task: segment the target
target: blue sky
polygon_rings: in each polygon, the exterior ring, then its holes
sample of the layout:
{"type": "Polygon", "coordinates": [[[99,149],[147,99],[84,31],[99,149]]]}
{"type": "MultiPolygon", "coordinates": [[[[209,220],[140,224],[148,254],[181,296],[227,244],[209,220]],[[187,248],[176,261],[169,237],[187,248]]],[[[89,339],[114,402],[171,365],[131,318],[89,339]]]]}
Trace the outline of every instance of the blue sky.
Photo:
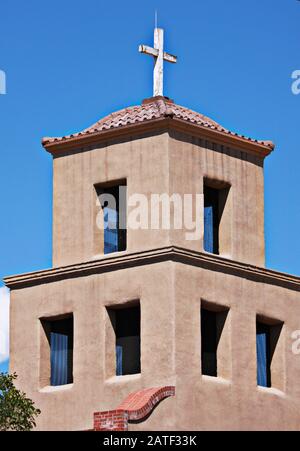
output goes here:
{"type": "MultiPolygon", "coordinates": [[[[258,139],[272,139],[276,144],[276,150],[265,162],[266,242],[267,267],[299,275],[300,241],[297,237],[300,229],[299,197],[300,189],[300,129],[299,125],[300,95],[292,95],[292,71],[300,69],[300,2],[293,0],[209,0],[120,1],[106,2],[99,0],[54,0],[50,2],[11,0],[2,2],[0,20],[0,70],[5,71],[7,79],[7,95],[0,95],[0,194],[1,198],[0,243],[0,279],[6,275],[51,267],[52,175],[51,157],[41,148],[40,141],[43,136],[62,135],[85,128],[103,116],[122,107],[140,103],[142,99],[152,96],[152,62],[150,57],[139,54],[137,48],[140,43],[153,45],[154,8],[158,8],[158,25],[165,29],[166,51],[178,55],[178,65],[165,64],[165,93],[178,103],[212,117],[226,127],[258,139]]],[[[3,328],[4,316],[0,306],[0,328],[3,328]]]]}

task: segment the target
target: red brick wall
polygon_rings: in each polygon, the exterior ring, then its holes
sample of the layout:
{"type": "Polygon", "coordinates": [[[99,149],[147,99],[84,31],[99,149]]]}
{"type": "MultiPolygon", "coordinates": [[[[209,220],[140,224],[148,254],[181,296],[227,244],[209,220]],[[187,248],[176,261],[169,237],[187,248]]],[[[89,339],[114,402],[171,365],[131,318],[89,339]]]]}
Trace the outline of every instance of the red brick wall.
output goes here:
{"type": "Polygon", "coordinates": [[[94,430],[99,431],[128,431],[128,413],[122,410],[116,410],[100,412],[94,414],[94,430]]]}
{"type": "Polygon", "coordinates": [[[131,393],[119,406],[117,409],[113,410],[94,413],[94,431],[128,431],[128,421],[133,420],[141,420],[151,413],[154,407],[164,398],[175,395],[175,386],[165,386],[163,387],[157,387],[146,389],[131,393]]]}

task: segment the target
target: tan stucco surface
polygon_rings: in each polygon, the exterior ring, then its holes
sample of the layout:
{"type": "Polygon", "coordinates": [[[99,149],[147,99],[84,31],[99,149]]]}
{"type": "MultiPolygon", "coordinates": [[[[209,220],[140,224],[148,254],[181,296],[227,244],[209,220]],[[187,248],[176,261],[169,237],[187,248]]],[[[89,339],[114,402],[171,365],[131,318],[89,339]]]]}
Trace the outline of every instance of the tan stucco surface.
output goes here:
{"type": "MultiPolygon", "coordinates": [[[[220,236],[224,244],[220,251],[222,255],[240,261],[264,266],[264,214],[263,163],[261,158],[244,152],[208,142],[202,139],[174,132],[165,132],[152,136],[139,136],[126,141],[105,143],[93,149],[54,158],[53,223],[53,267],[89,260],[96,257],[101,253],[99,244],[99,254],[95,242],[95,194],[94,185],[115,180],[127,179],[127,199],[136,194],[145,195],[150,202],[150,194],[203,194],[203,183],[204,177],[219,181],[226,182],[231,185],[227,208],[223,217],[225,236],[220,236]]],[[[199,251],[203,250],[203,216],[199,215],[200,231],[198,240],[186,240],[186,230],[127,230],[127,250],[131,252],[175,244],[199,251]]],[[[135,206],[128,206],[129,213],[135,206]]]]}
{"type": "Polygon", "coordinates": [[[162,402],[145,422],[130,425],[130,430],[171,429],[183,430],[228,429],[300,429],[300,391],[298,382],[300,375],[300,358],[291,353],[291,332],[299,328],[300,307],[299,292],[233,275],[174,262],[163,262],[151,265],[65,280],[12,291],[11,310],[11,370],[19,374],[18,385],[30,395],[42,411],[38,424],[38,429],[65,429],[80,430],[93,428],[93,415],[95,411],[113,409],[132,391],[151,386],[176,385],[176,396],[162,402]],[[41,387],[39,378],[40,350],[40,331],[39,316],[55,316],[64,312],[74,312],[74,385],[59,388],[41,387]],[[140,299],[141,311],[141,375],[117,377],[110,374],[110,368],[115,356],[107,353],[110,344],[106,342],[108,319],[105,307],[130,301],[140,299]],[[227,379],[201,376],[200,341],[200,299],[229,307],[229,334],[228,349],[223,350],[231,370],[231,377],[227,379]],[[275,388],[264,389],[256,387],[256,357],[255,328],[256,314],[264,315],[284,322],[282,356],[284,360],[281,391],[275,388]]]}
{"type": "Polygon", "coordinates": [[[161,402],[147,420],[138,424],[130,424],[129,430],[284,429],[300,429],[300,357],[292,353],[291,331],[300,329],[299,278],[264,272],[264,223],[263,162],[261,157],[239,149],[232,149],[175,131],[164,131],[151,136],[143,135],[74,151],[54,159],[53,224],[53,270],[5,279],[11,289],[10,342],[10,370],[19,373],[18,386],[33,398],[42,413],[38,420],[38,430],[84,430],[93,428],[93,412],[116,408],[130,392],[149,387],[172,385],[176,386],[176,395],[161,402]],[[127,230],[127,251],[109,256],[102,256],[95,232],[95,185],[115,180],[127,179],[127,196],[136,193],[147,195],[167,193],[202,194],[204,178],[229,184],[230,188],[227,207],[223,214],[221,256],[211,260],[205,254],[179,258],[150,256],[142,253],[168,246],[176,246],[201,253],[203,249],[203,218],[202,214],[199,241],[186,241],[184,230],[127,230]],[[48,387],[46,379],[43,334],[40,319],[69,313],[74,314],[74,384],[62,387],[48,387]],[[114,376],[115,364],[114,341],[106,307],[139,301],[141,308],[141,375],[114,376]],[[221,375],[216,378],[201,375],[201,357],[200,308],[202,302],[229,308],[219,352],[221,375]],[[255,333],[256,315],[284,322],[274,363],[274,387],[262,389],[256,386],[256,342],[255,333]]]}

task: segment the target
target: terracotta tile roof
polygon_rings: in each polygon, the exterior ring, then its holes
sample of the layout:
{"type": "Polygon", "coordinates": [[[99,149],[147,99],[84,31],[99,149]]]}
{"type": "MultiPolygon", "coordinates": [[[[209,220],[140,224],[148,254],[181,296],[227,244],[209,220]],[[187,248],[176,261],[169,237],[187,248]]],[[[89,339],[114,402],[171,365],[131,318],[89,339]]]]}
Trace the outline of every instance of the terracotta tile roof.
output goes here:
{"type": "Polygon", "coordinates": [[[195,112],[185,107],[177,105],[171,100],[165,97],[154,97],[149,99],[144,100],[141,105],[128,107],[113,113],[101,119],[93,125],[78,133],[75,133],[67,136],[50,138],[50,137],[43,138],[42,143],[45,146],[54,143],[64,141],[78,137],[82,137],[95,134],[104,131],[118,128],[134,124],[141,123],[157,119],[170,118],[174,118],[196,125],[218,131],[227,135],[231,135],[246,141],[256,143],[267,147],[273,150],[274,144],[270,141],[261,141],[249,138],[227,130],[216,122],[200,113],[195,112]]]}

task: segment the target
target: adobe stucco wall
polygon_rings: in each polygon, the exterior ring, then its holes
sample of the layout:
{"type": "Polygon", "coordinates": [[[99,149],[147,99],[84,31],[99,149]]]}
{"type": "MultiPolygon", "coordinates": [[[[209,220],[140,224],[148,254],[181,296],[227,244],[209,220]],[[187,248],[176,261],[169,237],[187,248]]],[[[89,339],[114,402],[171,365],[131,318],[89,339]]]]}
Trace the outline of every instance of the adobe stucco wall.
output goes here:
{"type": "MultiPolygon", "coordinates": [[[[300,430],[300,387],[298,383],[300,375],[300,356],[292,353],[291,331],[300,330],[300,298],[299,291],[291,291],[281,287],[257,282],[227,274],[192,267],[175,263],[175,331],[176,339],[175,352],[176,396],[167,401],[170,407],[168,415],[173,415],[173,429],[181,430],[300,430]],[[230,307],[228,318],[230,342],[227,351],[232,373],[230,379],[215,378],[200,375],[200,317],[199,313],[200,299],[230,307]],[[279,343],[282,372],[276,384],[282,384],[282,389],[256,387],[256,314],[284,322],[279,343]]],[[[159,410],[143,424],[131,425],[129,430],[160,429],[166,416],[167,402],[161,409],[161,416],[159,410]]]]}
{"type": "MultiPolygon", "coordinates": [[[[94,241],[95,219],[94,211],[96,203],[94,185],[116,180],[127,179],[127,194],[128,198],[133,194],[143,194],[147,196],[152,193],[168,193],[169,180],[168,173],[168,135],[164,133],[159,135],[126,141],[119,141],[107,143],[98,148],[88,151],[76,153],[53,159],[53,267],[62,265],[85,261],[97,257],[96,248],[94,241]]],[[[131,251],[164,246],[169,243],[169,232],[164,230],[135,230],[127,233],[127,250],[131,251]]],[[[99,251],[102,246],[99,242],[99,251]]]]}
{"type": "Polygon", "coordinates": [[[115,409],[129,393],[143,388],[166,385],[176,385],[176,397],[163,400],[145,422],[130,425],[129,430],[275,429],[300,429],[300,423],[300,357],[291,353],[291,332],[300,328],[300,305],[299,292],[282,286],[228,272],[218,269],[167,261],[98,274],[67,279],[29,287],[12,290],[11,307],[11,371],[16,371],[19,375],[18,385],[32,397],[42,412],[38,422],[38,429],[80,430],[93,428],[93,415],[95,411],[115,409]],[[39,317],[56,315],[70,312],[74,313],[74,385],[61,388],[40,387],[40,331],[39,317]],[[108,321],[105,307],[137,299],[141,302],[141,375],[117,377],[111,374],[114,359],[108,321]],[[222,349],[226,370],[230,376],[226,379],[201,376],[200,344],[200,299],[213,304],[220,304],[230,308],[226,328],[228,350],[222,349]],[[281,390],[275,388],[265,389],[256,387],[255,314],[259,314],[284,322],[279,346],[282,369],[281,390]]]}
{"type": "Polygon", "coordinates": [[[173,295],[171,263],[164,263],[147,267],[143,267],[61,281],[12,291],[11,308],[10,370],[19,373],[18,384],[36,403],[42,411],[38,424],[39,429],[79,430],[93,428],[93,412],[113,407],[118,404],[131,392],[150,385],[162,385],[168,380],[171,385],[174,381],[173,359],[174,355],[172,308],[173,295]],[[70,312],[74,313],[74,385],[62,388],[40,387],[39,377],[40,369],[40,336],[41,330],[39,317],[52,316],[70,312]],[[142,375],[114,377],[110,369],[115,363],[114,355],[106,356],[106,352],[114,342],[107,342],[106,330],[109,325],[109,320],[105,307],[130,301],[140,299],[141,307],[141,329],[142,333],[141,354],[142,375]]]}
{"type": "Polygon", "coordinates": [[[130,392],[150,387],[171,385],[176,387],[176,395],[161,402],[145,422],[130,425],[128,430],[283,429],[300,429],[300,390],[297,383],[300,376],[300,358],[291,353],[291,332],[300,329],[299,279],[282,284],[283,275],[270,276],[263,269],[249,268],[242,262],[264,267],[264,223],[263,162],[261,157],[171,130],[107,142],[101,145],[67,153],[54,159],[53,216],[53,270],[7,278],[7,284],[12,287],[11,294],[10,370],[19,373],[18,386],[34,399],[42,414],[38,420],[38,430],[84,430],[93,428],[93,413],[116,408],[130,392]],[[200,253],[203,249],[203,202],[200,208],[200,223],[199,240],[186,241],[186,230],[127,230],[127,251],[103,256],[95,234],[95,210],[96,202],[94,185],[126,178],[128,199],[133,194],[145,194],[149,200],[151,194],[203,194],[203,178],[226,183],[231,187],[221,226],[222,256],[231,259],[224,262],[221,257],[205,254],[179,258],[180,250],[174,252],[170,246],[177,246],[200,253]],[[74,318],[74,383],[64,387],[49,387],[45,382],[45,358],[41,349],[43,333],[39,319],[73,312],[74,318]],[[115,377],[114,339],[106,307],[139,300],[141,307],[141,375],[115,377]],[[201,302],[227,307],[229,311],[218,351],[220,378],[201,376],[201,361],[200,308],[201,302]],[[257,314],[284,323],[272,368],[274,385],[270,390],[256,387],[256,359],[255,326],[257,314]],[[169,249],[161,259],[153,254],[167,245],[169,249]]]}
{"type": "MultiPolygon", "coordinates": [[[[260,266],[265,266],[264,219],[264,186],[263,161],[260,157],[195,137],[172,131],[169,138],[169,161],[170,193],[194,193],[203,194],[203,179],[207,178],[219,182],[225,182],[230,185],[229,193],[220,226],[220,254],[227,258],[260,266]]],[[[194,250],[203,251],[202,239],[203,229],[203,213],[200,217],[201,231],[201,241],[192,241],[186,240],[185,232],[178,230],[171,230],[171,243],[194,250]]]]}
{"type": "MultiPolygon", "coordinates": [[[[263,181],[263,163],[260,157],[212,143],[177,132],[171,131],[149,136],[133,137],[129,140],[106,143],[100,146],[54,158],[53,217],[53,267],[87,261],[100,256],[101,243],[95,245],[95,212],[96,202],[94,185],[114,180],[127,179],[127,195],[129,199],[132,194],[144,194],[150,202],[150,194],[203,194],[203,178],[206,177],[217,181],[226,182],[231,185],[227,205],[222,218],[222,224],[221,254],[228,258],[257,265],[264,266],[264,204],[263,181]]],[[[127,252],[140,251],[174,244],[202,252],[203,244],[203,198],[198,209],[198,222],[200,227],[197,240],[190,241],[186,240],[186,230],[127,230],[127,252]]],[[[128,206],[129,213],[134,206],[128,206]]]]}

